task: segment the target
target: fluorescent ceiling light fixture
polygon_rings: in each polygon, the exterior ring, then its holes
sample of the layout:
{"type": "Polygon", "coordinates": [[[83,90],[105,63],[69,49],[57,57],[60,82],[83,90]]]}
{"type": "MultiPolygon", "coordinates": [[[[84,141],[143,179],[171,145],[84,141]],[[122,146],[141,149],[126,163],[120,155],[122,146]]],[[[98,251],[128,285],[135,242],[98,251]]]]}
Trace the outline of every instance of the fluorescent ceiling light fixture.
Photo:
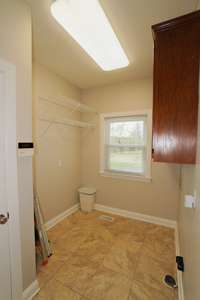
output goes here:
{"type": "Polygon", "coordinates": [[[129,64],[128,59],[121,46],[100,4],[98,0],[55,0],[51,6],[51,12],[53,16],[57,21],[87,53],[104,71],[109,71],[125,67],[129,64]]]}

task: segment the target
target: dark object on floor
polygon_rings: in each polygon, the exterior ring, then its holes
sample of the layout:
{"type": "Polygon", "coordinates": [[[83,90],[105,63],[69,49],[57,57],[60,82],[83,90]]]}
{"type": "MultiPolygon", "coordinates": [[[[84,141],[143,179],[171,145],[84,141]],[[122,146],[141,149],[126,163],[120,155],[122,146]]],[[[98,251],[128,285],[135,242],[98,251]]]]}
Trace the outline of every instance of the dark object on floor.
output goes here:
{"type": "Polygon", "coordinates": [[[164,277],[164,281],[166,285],[172,288],[177,288],[177,284],[173,276],[169,275],[167,275],[164,277]]]}
{"type": "Polygon", "coordinates": [[[176,259],[177,266],[178,270],[182,271],[183,273],[184,271],[184,261],[183,257],[179,256],[177,256],[176,259]]]}

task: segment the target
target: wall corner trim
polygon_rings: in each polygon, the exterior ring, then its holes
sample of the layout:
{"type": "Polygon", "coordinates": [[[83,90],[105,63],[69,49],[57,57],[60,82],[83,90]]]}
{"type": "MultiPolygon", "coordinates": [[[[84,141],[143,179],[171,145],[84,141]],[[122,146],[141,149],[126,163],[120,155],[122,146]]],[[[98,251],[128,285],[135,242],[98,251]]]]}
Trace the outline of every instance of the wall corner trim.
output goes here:
{"type": "Polygon", "coordinates": [[[39,284],[37,280],[35,280],[32,284],[25,289],[23,293],[23,298],[21,299],[25,300],[29,300],[33,299],[34,296],[40,291],[39,284]]]}
{"type": "Polygon", "coordinates": [[[113,214],[118,215],[132,219],[135,219],[141,221],[159,225],[176,229],[177,225],[177,223],[176,221],[152,216],[138,213],[111,207],[106,206],[98,204],[95,204],[95,209],[99,211],[105,212],[113,214]]]}
{"type": "MultiPolygon", "coordinates": [[[[184,300],[184,296],[183,279],[182,272],[177,269],[177,277],[178,293],[178,299],[180,300],[184,300]]],[[[175,244],[176,256],[180,256],[181,252],[180,254],[180,244],[179,235],[178,224],[175,229],[175,244]]]]}
{"type": "Polygon", "coordinates": [[[46,222],[45,224],[46,230],[48,230],[55,226],[57,224],[70,215],[75,212],[79,209],[79,204],[75,204],[75,205],[66,210],[52,219],[46,222]]]}

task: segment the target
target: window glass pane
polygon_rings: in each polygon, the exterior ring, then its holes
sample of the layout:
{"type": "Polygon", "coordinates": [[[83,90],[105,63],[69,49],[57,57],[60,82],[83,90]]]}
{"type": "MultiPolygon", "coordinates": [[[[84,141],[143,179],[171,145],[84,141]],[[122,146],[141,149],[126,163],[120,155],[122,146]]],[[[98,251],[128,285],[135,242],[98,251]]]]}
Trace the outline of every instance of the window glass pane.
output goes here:
{"type": "Polygon", "coordinates": [[[109,130],[108,144],[115,145],[144,145],[145,143],[145,124],[144,120],[127,120],[124,117],[124,121],[114,121],[110,120],[109,123],[109,130]]]}
{"type": "Polygon", "coordinates": [[[107,166],[108,170],[124,172],[131,173],[143,174],[144,173],[145,149],[144,147],[118,147],[108,146],[107,149],[107,166]]]}

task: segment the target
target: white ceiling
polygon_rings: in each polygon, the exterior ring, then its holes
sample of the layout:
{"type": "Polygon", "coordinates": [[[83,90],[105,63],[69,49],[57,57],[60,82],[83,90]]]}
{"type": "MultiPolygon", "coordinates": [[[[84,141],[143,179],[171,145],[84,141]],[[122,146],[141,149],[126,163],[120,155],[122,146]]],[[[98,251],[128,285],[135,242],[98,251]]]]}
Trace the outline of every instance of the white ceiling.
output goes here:
{"type": "Polygon", "coordinates": [[[33,51],[34,59],[81,88],[86,88],[135,79],[151,76],[153,65],[153,43],[151,29],[151,25],[195,10],[197,6],[198,0],[100,0],[101,3],[130,61],[130,65],[126,68],[119,70],[108,72],[102,71],[95,63],[53,18],[50,13],[50,6],[53,0],[27,0],[31,4],[33,23],[33,51]]]}

